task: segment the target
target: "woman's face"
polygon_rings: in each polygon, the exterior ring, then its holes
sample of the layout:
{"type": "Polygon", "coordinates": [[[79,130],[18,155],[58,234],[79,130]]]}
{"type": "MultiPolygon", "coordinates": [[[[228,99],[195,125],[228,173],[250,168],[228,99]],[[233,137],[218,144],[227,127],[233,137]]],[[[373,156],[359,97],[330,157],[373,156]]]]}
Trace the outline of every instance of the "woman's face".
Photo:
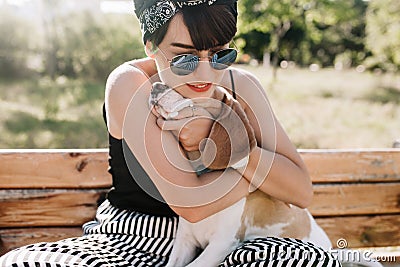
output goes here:
{"type": "Polygon", "coordinates": [[[172,87],[183,96],[188,98],[205,97],[210,97],[213,93],[215,89],[215,85],[219,85],[224,73],[227,70],[216,70],[212,68],[209,62],[209,55],[214,53],[222,49],[229,47],[229,44],[212,48],[208,50],[199,51],[194,48],[189,32],[183,21],[182,15],[178,13],[171,21],[166,34],[163,40],[158,47],[158,49],[155,53],[155,58],[161,80],[166,84],[172,87]],[[190,74],[183,76],[176,75],[171,70],[169,60],[176,56],[183,54],[193,54],[200,57],[200,61],[196,69],[190,74]]]}

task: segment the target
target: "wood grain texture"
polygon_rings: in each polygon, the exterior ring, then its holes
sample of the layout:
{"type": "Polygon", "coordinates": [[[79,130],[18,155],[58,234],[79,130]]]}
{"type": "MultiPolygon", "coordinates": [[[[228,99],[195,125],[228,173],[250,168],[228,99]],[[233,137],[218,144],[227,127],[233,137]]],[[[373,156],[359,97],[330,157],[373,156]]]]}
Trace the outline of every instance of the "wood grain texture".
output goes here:
{"type": "MultiPolygon", "coordinates": [[[[1,167],[0,172],[0,188],[94,188],[111,186],[111,176],[107,173],[108,163],[107,149],[94,149],[92,150],[0,150],[1,167]]],[[[300,150],[299,151],[307,166],[311,177],[314,183],[351,182],[389,182],[400,181],[400,149],[370,150],[300,150]]]]}
{"type": "Polygon", "coordinates": [[[314,197],[309,209],[314,216],[362,215],[363,214],[400,214],[400,183],[367,183],[365,184],[340,184],[318,185],[314,185],[314,197]]]}
{"type": "MultiPolygon", "coordinates": [[[[46,226],[69,226],[80,225],[93,217],[96,209],[98,199],[105,195],[108,190],[104,189],[92,190],[72,190],[50,189],[42,190],[33,189],[29,190],[0,190],[0,227],[46,226]]],[[[400,184],[394,183],[379,183],[375,184],[345,184],[319,185],[315,186],[314,199],[309,209],[314,216],[321,217],[351,215],[400,214],[400,184]]]]}
{"type": "Polygon", "coordinates": [[[308,169],[313,182],[318,183],[347,182],[385,182],[400,181],[400,149],[369,149],[329,150],[318,149],[316,150],[299,150],[300,153],[308,169]]]}
{"type": "Polygon", "coordinates": [[[18,189],[23,188],[89,188],[110,187],[111,183],[111,175],[107,172],[108,164],[108,159],[107,150],[99,150],[0,150],[0,184],[1,188],[14,188],[18,189]]]}
{"type": "Polygon", "coordinates": [[[49,189],[47,190],[0,190],[0,228],[15,227],[59,226],[80,226],[85,222],[94,218],[97,207],[97,201],[105,196],[106,190],[71,190],[49,189]]]}
{"type": "Polygon", "coordinates": [[[337,241],[340,239],[344,239],[347,241],[348,247],[375,247],[396,246],[400,246],[400,215],[379,215],[373,216],[349,216],[339,217],[317,218],[316,220],[321,227],[326,231],[334,247],[337,247],[337,241]]]}
{"type": "Polygon", "coordinates": [[[11,250],[22,246],[34,243],[45,242],[52,242],[72,237],[82,236],[82,231],[81,227],[76,227],[66,228],[68,227],[58,228],[49,227],[45,228],[30,228],[8,229],[0,229],[0,256],[11,250]]]}

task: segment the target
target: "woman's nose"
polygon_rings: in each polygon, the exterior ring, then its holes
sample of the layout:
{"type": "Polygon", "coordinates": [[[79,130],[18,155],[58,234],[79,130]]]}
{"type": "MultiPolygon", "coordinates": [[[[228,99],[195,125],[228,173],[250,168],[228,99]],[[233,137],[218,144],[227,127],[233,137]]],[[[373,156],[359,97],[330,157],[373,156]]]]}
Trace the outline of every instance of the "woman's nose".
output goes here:
{"type": "Polygon", "coordinates": [[[199,64],[195,71],[195,75],[202,80],[204,80],[210,75],[211,67],[209,63],[210,59],[209,54],[208,56],[208,51],[202,51],[198,54],[199,60],[199,64]]]}
{"type": "Polygon", "coordinates": [[[207,50],[203,50],[198,52],[198,56],[200,61],[208,61],[209,59],[209,51],[207,50]]]}
{"type": "Polygon", "coordinates": [[[195,71],[195,76],[201,80],[207,80],[207,77],[211,77],[210,76],[212,69],[209,63],[209,60],[207,56],[206,58],[202,58],[199,62],[199,64],[195,71]]]}

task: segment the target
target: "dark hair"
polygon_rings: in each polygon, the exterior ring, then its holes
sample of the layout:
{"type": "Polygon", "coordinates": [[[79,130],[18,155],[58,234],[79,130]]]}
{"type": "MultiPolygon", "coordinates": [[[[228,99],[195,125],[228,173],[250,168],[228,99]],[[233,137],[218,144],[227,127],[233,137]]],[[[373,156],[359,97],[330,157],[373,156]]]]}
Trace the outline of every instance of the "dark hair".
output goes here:
{"type": "MultiPolygon", "coordinates": [[[[179,10],[178,14],[182,14],[183,20],[189,31],[194,47],[198,50],[206,50],[216,46],[222,45],[230,42],[236,34],[237,28],[237,19],[228,6],[222,5],[212,5],[205,8],[204,6],[194,7],[185,7],[179,10]]],[[[161,43],[168,29],[169,23],[168,21],[147,39],[157,46],[161,43]]]]}

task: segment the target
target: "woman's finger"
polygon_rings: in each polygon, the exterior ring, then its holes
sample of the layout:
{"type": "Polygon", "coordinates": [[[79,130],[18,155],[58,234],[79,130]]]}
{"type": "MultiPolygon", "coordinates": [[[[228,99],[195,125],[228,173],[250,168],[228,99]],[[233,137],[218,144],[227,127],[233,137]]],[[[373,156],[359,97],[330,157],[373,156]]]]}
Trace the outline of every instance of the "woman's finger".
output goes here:
{"type": "Polygon", "coordinates": [[[196,106],[208,109],[209,108],[220,108],[221,106],[221,101],[216,99],[210,98],[197,98],[192,100],[195,106],[196,106]]]}
{"type": "Polygon", "coordinates": [[[195,116],[194,112],[194,108],[192,107],[186,107],[184,108],[178,112],[176,116],[172,117],[173,120],[178,120],[195,116]]]}
{"type": "Polygon", "coordinates": [[[186,145],[182,143],[181,144],[185,151],[189,152],[198,151],[199,151],[199,145],[186,145]]]}
{"type": "Polygon", "coordinates": [[[161,116],[160,115],[156,110],[155,106],[154,105],[151,109],[151,112],[157,117],[161,116]]]}
{"type": "Polygon", "coordinates": [[[166,120],[161,117],[160,116],[157,120],[157,124],[161,130],[178,131],[179,131],[189,122],[194,119],[192,117],[188,118],[185,118],[177,120],[166,120]]]}
{"type": "Polygon", "coordinates": [[[179,111],[177,115],[172,117],[171,118],[171,119],[176,120],[198,116],[204,117],[212,119],[212,115],[205,109],[201,107],[195,106],[189,106],[191,107],[186,107],[179,111]]]}

